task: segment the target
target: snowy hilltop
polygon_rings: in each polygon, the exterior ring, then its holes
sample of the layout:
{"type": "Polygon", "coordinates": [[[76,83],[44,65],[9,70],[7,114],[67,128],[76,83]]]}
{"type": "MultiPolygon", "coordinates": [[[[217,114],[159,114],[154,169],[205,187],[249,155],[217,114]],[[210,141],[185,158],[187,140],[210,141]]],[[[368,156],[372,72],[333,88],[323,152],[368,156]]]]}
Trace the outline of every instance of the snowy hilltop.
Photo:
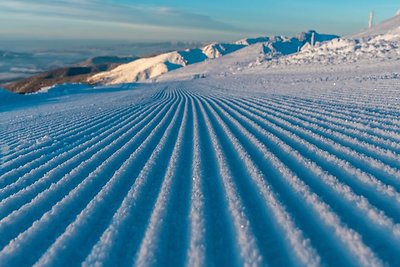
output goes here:
{"type": "Polygon", "coordinates": [[[366,63],[365,68],[371,60],[377,64],[383,61],[394,62],[400,59],[400,14],[394,17],[381,23],[372,28],[353,35],[346,36],[341,38],[327,35],[320,35],[312,31],[303,34],[295,38],[282,38],[280,37],[270,38],[245,39],[236,43],[246,44],[246,47],[228,55],[213,61],[200,63],[196,64],[164,74],[155,80],[160,81],[188,80],[200,77],[222,77],[243,72],[252,73],[254,69],[259,72],[263,72],[265,69],[283,71],[292,66],[296,70],[299,66],[310,68],[321,68],[339,64],[343,66],[347,65],[351,67],[353,63],[362,62],[366,63]]]}
{"type": "Polygon", "coordinates": [[[308,64],[321,65],[325,65],[349,63],[354,63],[360,61],[367,61],[371,60],[380,61],[391,61],[400,59],[400,15],[398,15],[371,28],[352,35],[347,36],[322,43],[316,43],[314,46],[309,44],[303,47],[300,52],[295,54],[270,60],[265,60],[263,67],[275,67],[293,65],[303,65],[308,64]]]}
{"type": "Polygon", "coordinates": [[[190,49],[183,51],[176,51],[159,55],[152,57],[139,59],[129,63],[121,65],[110,71],[100,73],[93,76],[87,80],[91,83],[115,84],[135,82],[142,81],[159,76],[167,72],[192,64],[204,61],[208,59],[215,59],[244,47],[246,45],[238,44],[230,44],[214,43],[199,49],[190,49]]]}
{"type": "Polygon", "coordinates": [[[247,45],[245,47],[230,54],[212,61],[203,62],[191,65],[165,74],[154,80],[157,81],[183,80],[194,79],[201,77],[224,76],[234,74],[261,64],[263,61],[295,54],[304,47],[317,44],[338,38],[336,35],[320,34],[314,31],[311,31],[302,33],[295,37],[290,38],[279,36],[268,38],[270,37],[242,39],[236,43],[247,45]]]}
{"type": "Polygon", "coordinates": [[[176,51],[159,55],[152,57],[139,59],[129,63],[121,65],[110,71],[100,73],[93,76],[88,79],[89,83],[112,84],[129,83],[143,81],[158,77],[171,71],[197,63],[204,62],[207,64],[213,59],[218,59],[224,56],[247,47],[252,47],[262,43],[260,52],[271,56],[288,55],[298,52],[305,44],[313,42],[317,43],[333,39],[339,37],[334,35],[320,34],[314,31],[310,31],[291,38],[282,36],[251,38],[241,40],[232,44],[222,43],[214,43],[198,49],[190,49],[183,51],[176,51]]]}

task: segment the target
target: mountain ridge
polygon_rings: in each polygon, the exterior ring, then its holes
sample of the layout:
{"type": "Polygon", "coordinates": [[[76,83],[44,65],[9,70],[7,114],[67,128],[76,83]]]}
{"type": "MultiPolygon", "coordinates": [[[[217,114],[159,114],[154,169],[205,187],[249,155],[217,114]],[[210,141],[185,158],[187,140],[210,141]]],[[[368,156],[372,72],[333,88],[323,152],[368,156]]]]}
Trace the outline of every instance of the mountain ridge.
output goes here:
{"type": "Polygon", "coordinates": [[[339,37],[337,35],[325,34],[320,34],[315,31],[310,31],[301,33],[294,37],[277,36],[271,37],[260,37],[243,39],[233,43],[213,43],[198,49],[190,49],[183,51],[176,51],[159,55],[151,58],[141,59],[125,64],[121,65],[114,69],[108,72],[103,72],[88,78],[88,82],[95,84],[117,84],[144,81],[157,78],[164,74],[193,64],[220,58],[227,55],[242,49],[263,42],[265,51],[263,53],[277,56],[295,53],[301,49],[306,43],[310,43],[312,39],[316,42],[322,42],[339,37]]]}

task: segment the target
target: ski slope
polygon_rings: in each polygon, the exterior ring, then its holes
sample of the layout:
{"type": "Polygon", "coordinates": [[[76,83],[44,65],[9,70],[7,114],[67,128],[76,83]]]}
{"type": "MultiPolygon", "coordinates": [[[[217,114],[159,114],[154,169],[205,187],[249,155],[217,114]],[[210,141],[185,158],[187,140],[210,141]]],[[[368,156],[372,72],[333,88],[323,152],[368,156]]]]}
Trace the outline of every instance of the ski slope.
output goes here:
{"type": "Polygon", "coordinates": [[[140,85],[126,85],[104,88],[73,88],[68,91],[53,89],[54,93],[32,95],[2,103],[0,141],[1,153],[0,189],[0,265],[5,266],[155,266],[206,266],[247,266],[367,266],[400,265],[400,78],[392,72],[399,63],[395,61],[385,67],[358,66],[357,71],[326,68],[279,71],[268,70],[223,77],[140,85]]]}

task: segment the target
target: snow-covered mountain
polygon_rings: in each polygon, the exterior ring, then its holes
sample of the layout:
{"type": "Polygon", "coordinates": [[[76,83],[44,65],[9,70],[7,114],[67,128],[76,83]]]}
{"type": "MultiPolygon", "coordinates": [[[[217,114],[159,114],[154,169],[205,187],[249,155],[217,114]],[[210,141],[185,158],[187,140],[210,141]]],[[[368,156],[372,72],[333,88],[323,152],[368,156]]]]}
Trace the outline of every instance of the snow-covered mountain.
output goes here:
{"type": "Polygon", "coordinates": [[[152,57],[139,59],[129,63],[120,66],[110,71],[104,72],[90,77],[88,81],[92,83],[113,84],[128,83],[142,81],[159,76],[172,70],[196,63],[204,61],[208,59],[215,59],[244,47],[246,45],[238,44],[233,44],[213,43],[202,48],[196,49],[190,49],[183,51],[177,51],[166,53],[152,57]]]}
{"type": "Polygon", "coordinates": [[[194,67],[187,72],[183,70],[183,73],[190,73],[195,69],[200,69],[207,65],[207,70],[213,70],[218,71],[221,62],[213,64],[209,59],[216,59],[234,52],[239,53],[239,56],[236,54],[223,61],[226,68],[228,62],[235,65],[235,58],[240,58],[241,65],[250,63],[259,57],[259,55],[273,57],[287,55],[298,52],[305,44],[313,41],[317,43],[333,39],[339,37],[335,35],[319,34],[314,31],[308,31],[291,38],[282,36],[252,38],[244,39],[232,44],[220,43],[214,43],[198,49],[193,49],[182,51],[177,51],[163,54],[153,57],[140,59],[127,64],[122,65],[110,71],[97,74],[89,78],[89,83],[115,84],[137,82],[159,77],[164,74],[169,72],[192,64],[204,62],[206,63],[194,67]],[[243,48],[248,49],[240,53],[243,48]]]}
{"type": "Polygon", "coordinates": [[[181,68],[167,73],[155,79],[155,81],[187,80],[215,76],[226,76],[226,75],[238,72],[252,64],[258,59],[264,58],[266,54],[272,53],[270,49],[265,43],[256,43],[248,46],[216,60],[202,62],[181,68]]]}
{"type": "Polygon", "coordinates": [[[89,81],[94,82],[99,82],[109,84],[135,82],[143,80],[160,75],[166,72],[177,68],[186,65],[186,61],[184,59],[179,53],[175,52],[170,53],[162,54],[158,56],[136,60],[130,63],[122,65],[113,70],[108,72],[104,72],[89,78],[89,81]]]}
{"type": "Polygon", "coordinates": [[[157,81],[180,80],[186,80],[212,76],[224,76],[236,73],[248,68],[259,65],[268,58],[269,59],[278,58],[282,56],[289,55],[298,52],[303,47],[311,43],[313,38],[316,44],[337,38],[339,37],[335,35],[319,34],[314,31],[300,33],[298,36],[290,38],[281,36],[271,37],[265,37],[244,39],[235,43],[247,45],[245,47],[232,53],[216,60],[198,63],[190,66],[172,71],[163,75],[156,79],[157,81]]]}

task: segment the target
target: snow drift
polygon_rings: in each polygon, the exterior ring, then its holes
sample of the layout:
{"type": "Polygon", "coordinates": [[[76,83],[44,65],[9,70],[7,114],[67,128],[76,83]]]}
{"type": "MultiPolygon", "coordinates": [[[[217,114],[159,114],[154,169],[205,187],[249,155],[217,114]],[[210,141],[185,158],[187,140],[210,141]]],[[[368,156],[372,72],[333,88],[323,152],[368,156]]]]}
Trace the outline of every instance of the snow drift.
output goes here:
{"type": "Polygon", "coordinates": [[[389,61],[400,59],[400,14],[379,24],[372,28],[356,34],[322,43],[317,43],[313,46],[308,44],[303,47],[300,52],[295,54],[284,57],[276,58],[272,60],[265,60],[264,66],[271,67],[277,67],[279,66],[312,64],[325,65],[348,63],[353,63],[364,60],[389,61]]]}

